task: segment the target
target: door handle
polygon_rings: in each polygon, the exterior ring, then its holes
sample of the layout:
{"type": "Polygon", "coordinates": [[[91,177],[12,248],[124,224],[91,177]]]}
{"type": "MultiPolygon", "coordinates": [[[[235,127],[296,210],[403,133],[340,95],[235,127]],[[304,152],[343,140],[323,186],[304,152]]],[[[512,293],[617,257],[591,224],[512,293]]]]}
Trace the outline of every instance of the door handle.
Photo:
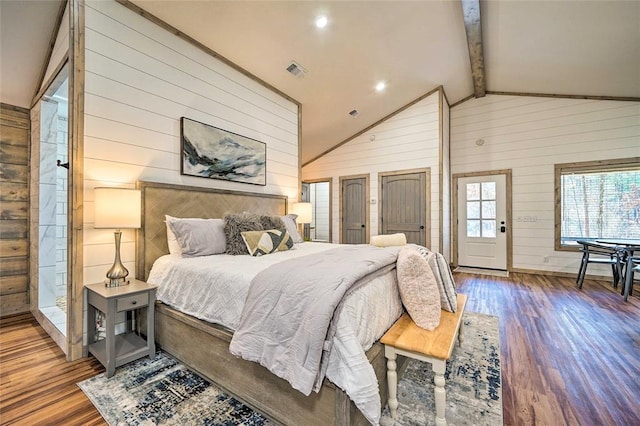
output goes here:
{"type": "Polygon", "coordinates": [[[421,230],[425,229],[424,225],[421,225],[420,228],[421,230]]]}
{"type": "Polygon", "coordinates": [[[362,223],[361,228],[365,228],[365,224],[363,224],[362,223]]]}
{"type": "Polygon", "coordinates": [[[501,221],[500,224],[501,222],[500,231],[501,233],[505,233],[506,231],[505,221],[501,221]]]}

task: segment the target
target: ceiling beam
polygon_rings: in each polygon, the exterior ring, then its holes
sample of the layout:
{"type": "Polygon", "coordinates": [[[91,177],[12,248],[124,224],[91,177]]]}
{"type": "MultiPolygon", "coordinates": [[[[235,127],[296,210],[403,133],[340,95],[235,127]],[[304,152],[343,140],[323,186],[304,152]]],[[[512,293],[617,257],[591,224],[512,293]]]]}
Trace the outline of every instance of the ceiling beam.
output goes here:
{"type": "Polygon", "coordinates": [[[480,4],[479,0],[461,0],[465,28],[469,53],[474,90],[474,94],[476,98],[485,96],[486,92],[486,84],[484,68],[484,61],[482,41],[482,34],[480,10],[480,4]]]}

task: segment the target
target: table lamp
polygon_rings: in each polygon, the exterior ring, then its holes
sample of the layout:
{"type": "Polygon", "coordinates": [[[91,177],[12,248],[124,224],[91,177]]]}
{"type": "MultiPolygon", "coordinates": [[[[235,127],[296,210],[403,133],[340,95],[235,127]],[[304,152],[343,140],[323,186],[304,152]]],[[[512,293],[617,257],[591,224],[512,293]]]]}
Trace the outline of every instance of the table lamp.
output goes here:
{"type": "Polygon", "coordinates": [[[312,203],[308,202],[299,202],[292,205],[292,213],[298,216],[296,220],[298,224],[308,224],[312,222],[312,203]]]}
{"type": "MultiPolygon", "coordinates": [[[[304,225],[312,223],[312,203],[308,202],[299,202],[293,204],[291,209],[293,214],[297,214],[296,222],[301,226],[303,236],[305,233],[304,225]]],[[[306,240],[309,237],[302,237],[306,240]]]]}
{"type": "Polygon", "coordinates": [[[94,228],[98,229],[109,228],[115,228],[115,258],[113,266],[110,268],[106,275],[108,279],[104,284],[110,287],[128,284],[126,278],[129,273],[122,263],[120,256],[121,229],[125,229],[140,228],[141,222],[141,190],[122,188],[100,187],[102,188],[95,188],[95,211],[94,228]]]}

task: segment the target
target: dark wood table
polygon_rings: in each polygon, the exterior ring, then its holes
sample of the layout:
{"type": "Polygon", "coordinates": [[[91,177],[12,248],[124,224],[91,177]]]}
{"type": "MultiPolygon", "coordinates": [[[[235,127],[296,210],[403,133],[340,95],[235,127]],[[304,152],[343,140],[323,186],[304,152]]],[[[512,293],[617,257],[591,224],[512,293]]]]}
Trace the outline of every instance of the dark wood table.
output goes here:
{"type": "Polygon", "coordinates": [[[624,270],[624,285],[622,291],[622,293],[626,302],[627,300],[632,288],[634,272],[634,262],[633,258],[634,252],[640,252],[640,239],[597,239],[596,242],[606,244],[615,244],[624,254],[625,265],[624,270]]]}

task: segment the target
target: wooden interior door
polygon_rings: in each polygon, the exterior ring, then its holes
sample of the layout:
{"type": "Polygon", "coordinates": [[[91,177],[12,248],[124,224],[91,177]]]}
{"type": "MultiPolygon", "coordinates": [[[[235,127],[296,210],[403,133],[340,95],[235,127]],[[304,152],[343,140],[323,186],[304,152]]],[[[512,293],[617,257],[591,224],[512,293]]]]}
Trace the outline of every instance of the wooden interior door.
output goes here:
{"type": "Polygon", "coordinates": [[[426,172],[416,172],[403,174],[381,175],[380,208],[380,234],[405,233],[408,242],[426,246],[427,225],[426,221],[427,209],[426,172]]]}
{"type": "Polygon", "coordinates": [[[364,244],[368,242],[368,192],[368,177],[357,177],[341,179],[341,243],[346,244],[364,244]]]}

